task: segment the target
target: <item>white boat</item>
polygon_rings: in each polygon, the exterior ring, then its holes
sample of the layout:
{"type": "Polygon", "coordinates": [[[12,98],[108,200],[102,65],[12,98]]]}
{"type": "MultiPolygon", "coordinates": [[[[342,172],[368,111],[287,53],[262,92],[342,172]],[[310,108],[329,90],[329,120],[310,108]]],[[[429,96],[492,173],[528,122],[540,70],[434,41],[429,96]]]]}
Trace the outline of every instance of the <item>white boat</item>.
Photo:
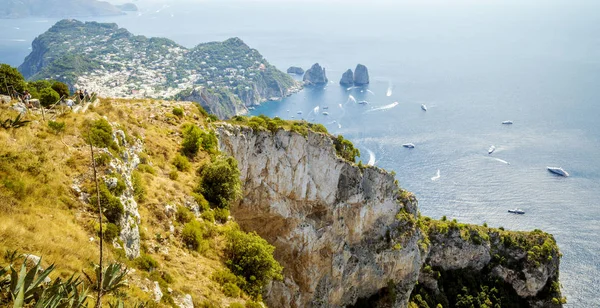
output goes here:
{"type": "Polygon", "coordinates": [[[427,111],[427,108],[425,104],[423,104],[422,103],[421,108],[423,111],[427,111]]]}
{"type": "Polygon", "coordinates": [[[329,113],[328,112],[324,112],[321,114],[325,115],[329,115],[329,113]]]}
{"type": "Polygon", "coordinates": [[[513,124],[513,121],[509,120],[505,121],[503,121],[502,124],[508,125],[513,124]]]}
{"type": "Polygon", "coordinates": [[[493,144],[488,150],[488,154],[492,154],[495,150],[496,148],[493,144]]]}
{"type": "Polygon", "coordinates": [[[415,147],[416,146],[412,143],[408,143],[401,145],[406,148],[411,148],[411,149],[415,147]]]}
{"type": "Polygon", "coordinates": [[[364,105],[369,104],[368,101],[364,100],[360,101],[357,103],[360,104],[364,105]]]}
{"type": "Polygon", "coordinates": [[[560,167],[547,167],[548,171],[549,171],[553,173],[562,176],[567,177],[570,175],[565,170],[560,167]]]}
{"type": "Polygon", "coordinates": [[[514,209],[509,209],[508,211],[509,213],[518,214],[525,214],[525,212],[523,210],[516,208],[514,209]]]}
{"type": "Polygon", "coordinates": [[[248,107],[249,110],[255,110],[255,107],[249,106],[251,107],[248,107]]]}

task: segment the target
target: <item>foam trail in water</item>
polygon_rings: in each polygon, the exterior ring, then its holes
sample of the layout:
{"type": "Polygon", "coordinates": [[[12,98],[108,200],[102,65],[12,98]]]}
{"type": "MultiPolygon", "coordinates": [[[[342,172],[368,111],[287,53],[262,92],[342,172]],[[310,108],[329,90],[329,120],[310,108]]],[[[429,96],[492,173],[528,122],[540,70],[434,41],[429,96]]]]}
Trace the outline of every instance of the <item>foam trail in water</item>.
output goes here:
{"type": "Polygon", "coordinates": [[[436,176],[432,177],[431,179],[432,181],[436,181],[440,178],[441,174],[440,176],[440,171],[438,168],[436,176]]]}
{"type": "Polygon", "coordinates": [[[367,149],[367,151],[369,154],[369,161],[367,163],[368,166],[373,166],[375,163],[376,157],[374,153],[374,152],[369,149],[367,149]]]}
{"type": "Polygon", "coordinates": [[[356,87],[350,87],[345,90],[349,91],[351,90],[356,87]]]}
{"type": "Polygon", "coordinates": [[[342,126],[339,122],[338,124],[338,128],[341,129],[342,127],[342,126]]]}
{"type": "Polygon", "coordinates": [[[373,95],[374,95],[376,94],[372,91],[368,89],[367,90],[365,90],[373,95]]]}
{"type": "Polygon", "coordinates": [[[367,111],[365,112],[370,112],[384,110],[390,109],[396,107],[399,103],[397,102],[393,102],[395,103],[389,104],[381,107],[375,108],[367,111]]]}
{"type": "Polygon", "coordinates": [[[21,29],[18,27],[14,27],[14,29],[19,30],[21,29]]]}
{"type": "Polygon", "coordinates": [[[393,89],[392,88],[392,84],[390,81],[388,87],[386,94],[387,97],[390,97],[392,94],[393,89]]]}
{"type": "Polygon", "coordinates": [[[17,42],[26,42],[26,40],[24,39],[7,39],[8,41],[17,42]]]}
{"type": "Polygon", "coordinates": [[[498,158],[494,158],[495,160],[505,164],[510,165],[510,163],[504,160],[498,158]]]}
{"type": "Polygon", "coordinates": [[[348,101],[353,101],[351,102],[357,103],[356,99],[351,95],[349,95],[348,101]]]}
{"type": "Polygon", "coordinates": [[[318,114],[320,107],[318,106],[316,106],[313,110],[314,113],[317,114],[318,114]]]}

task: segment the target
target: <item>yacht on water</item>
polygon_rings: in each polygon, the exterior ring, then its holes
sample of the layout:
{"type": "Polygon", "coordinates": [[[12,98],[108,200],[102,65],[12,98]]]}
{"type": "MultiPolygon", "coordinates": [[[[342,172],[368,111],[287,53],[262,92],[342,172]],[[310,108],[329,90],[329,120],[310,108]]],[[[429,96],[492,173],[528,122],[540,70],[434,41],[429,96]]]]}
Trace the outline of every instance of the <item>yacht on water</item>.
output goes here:
{"type": "Polygon", "coordinates": [[[509,120],[505,121],[503,121],[502,124],[509,125],[509,124],[513,124],[513,121],[509,120]]]}
{"type": "Polygon", "coordinates": [[[325,106],[321,108],[325,109],[328,109],[330,107],[327,106],[325,106]]]}
{"type": "Polygon", "coordinates": [[[297,114],[302,114],[302,111],[298,111],[297,114]]]}
{"type": "Polygon", "coordinates": [[[488,150],[488,154],[492,154],[495,150],[496,148],[493,144],[488,150]]]}
{"type": "Polygon", "coordinates": [[[408,143],[401,145],[406,148],[411,148],[411,149],[415,147],[416,146],[412,143],[408,143]]]}
{"type": "Polygon", "coordinates": [[[565,170],[560,167],[547,167],[548,171],[549,171],[553,173],[562,176],[567,177],[570,175],[565,170]]]}
{"type": "Polygon", "coordinates": [[[325,115],[329,115],[329,113],[328,112],[324,112],[321,114],[325,115]]]}
{"type": "Polygon", "coordinates": [[[525,212],[523,210],[516,208],[514,209],[509,209],[508,211],[509,213],[518,214],[525,214],[525,212]]]}
{"type": "Polygon", "coordinates": [[[422,103],[421,108],[423,111],[427,111],[427,108],[425,104],[423,104],[422,103]]]}
{"type": "Polygon", "coordinates": [[[363,105],[369,104],[368,101],[364,100],[360,101],[357,103],[363,105]]]}

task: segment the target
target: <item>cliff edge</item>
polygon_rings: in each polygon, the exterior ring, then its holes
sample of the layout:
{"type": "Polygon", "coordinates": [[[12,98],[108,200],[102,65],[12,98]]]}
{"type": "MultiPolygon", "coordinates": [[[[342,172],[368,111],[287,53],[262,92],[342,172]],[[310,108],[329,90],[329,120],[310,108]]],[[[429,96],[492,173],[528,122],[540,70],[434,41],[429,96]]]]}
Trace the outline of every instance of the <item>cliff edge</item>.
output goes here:
{"type": "Polygon", "coordinates": [[[561,307],[558,283],[559,251],[552,236],[542,232],[514,232],[436,220],[419,216],[416,197],[399,187],[392,174],[378,168],[357,165],[338,156],[334,147],[334,137],[325,133],[308,132],[304,134],[283,129],[271,130],[224,124],[217,129],[221,151],[235,157],[238,161],[244,191],[242,200],[232,208],[232,214],[244,229],[255,231],[276,247],[275,257],[284,267],[284,281],[274,281],[264,296],[266,302],[273,307],[342,307],[355,305],[359,307],[426,307],[423,303],[448,306],[470,295],[470,289],[456,291],[448,288],[458,273],[469,275],[483,286],[492,285],[498,293],[485,299],[498,304],[516,301],[522,307],[561,307]]]}

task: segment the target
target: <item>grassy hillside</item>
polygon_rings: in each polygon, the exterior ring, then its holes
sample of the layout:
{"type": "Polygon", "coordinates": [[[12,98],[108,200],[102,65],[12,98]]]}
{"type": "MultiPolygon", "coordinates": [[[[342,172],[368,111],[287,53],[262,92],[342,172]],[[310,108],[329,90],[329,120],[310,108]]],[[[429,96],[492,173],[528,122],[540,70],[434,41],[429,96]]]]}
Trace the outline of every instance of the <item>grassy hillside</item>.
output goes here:
{"type": "MultiPolygon", "coordinates": [[[[171,306],[182,301],[186,293],[191,296],[196,307],[234,307],[252,306],[259,296],[263,281],[254,282],[232,266],[232,251],[241,241],[257,243],[262,259],[272,260],[272,246],[250,234],[239,231],[236,223],[228,217],[227,204],[236,194],[220,199],[215,197],[219,192],[210,191],[207,183],[220,183],[209,176],[210,172],[230,161],[220,157],[211,137],[210,118],[193,103],[143,100],[119,100],[103,99],[97,107],[93,107],[84,114],[67,114],[50,123],[40,115],[28,114],[25,119],[32,121],[23,128],[0,129],[0,267],[8,266],[10,252],[17,250],[20,254],[32,254],[43,258],[42,265],[57,264],[50,278],[66,278],[73,274],[91,273],[98,260],[99,225],[94,200],[93,172],[89,147],[85,138],[90,127],[106,119],[113,131],[122,130],[130,145],[141,140],[140,163],[133,173],[132,180],[140,217],[139,226],[141,242],[141,255],[134,259],[127,259],[119,237],[105,233],[105,262],[117,261],[131,268],[128,277],[129,286],[103,300],[105,305],[117,297],[129,304],[146,301],[149,306],[171,306]],[[159,302],[154,301],[155,280],[164,294],[159,302]],[[193,139],[191,131],[199,133],[204,142],[193,139]],[[190,143],[197,146],[198,152],[188,151],[190,143]]],[[[125,143],[95,149],[101,187],[106,190],[105,180],[111,177],[111,159],[125,159],[125,143]]],[[[0,121],[15,117],[17,113],[0,104],[0,121]]],[[[278,264],[268,263],[270,272],[264,278],[277,277],[281,269],[278,264]]],[[[104,228],[114,232],[106,221],[109,216],[105,211],[104,228]]],[[[120,196],[117,187],[106,194],[120,196]]]]}

